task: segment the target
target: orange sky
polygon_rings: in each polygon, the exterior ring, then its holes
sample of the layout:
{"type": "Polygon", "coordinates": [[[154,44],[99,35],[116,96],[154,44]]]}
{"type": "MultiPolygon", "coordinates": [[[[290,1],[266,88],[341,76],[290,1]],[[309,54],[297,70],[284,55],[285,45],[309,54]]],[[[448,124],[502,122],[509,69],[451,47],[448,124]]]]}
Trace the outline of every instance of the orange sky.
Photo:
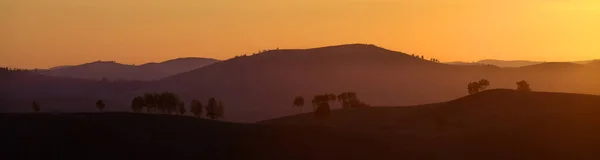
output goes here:
{"type": "Polygon", "coordinates": [[[394,50],[420,54],[446,61],[470,61],[489,58],[510,60],[517,59],[552,61],[582,60],[600,58],[600,1],[594,0],[0,0],[0,65],[25,68],[44,68],[65,64],[77,64],[99,60],[113,60],[128,64],[138,64],[150,61],[159,61],[179,57],[209,57],[223,59],[264,49],[281,48],[306,48],[351,43],[370,43],[394,50]]]}

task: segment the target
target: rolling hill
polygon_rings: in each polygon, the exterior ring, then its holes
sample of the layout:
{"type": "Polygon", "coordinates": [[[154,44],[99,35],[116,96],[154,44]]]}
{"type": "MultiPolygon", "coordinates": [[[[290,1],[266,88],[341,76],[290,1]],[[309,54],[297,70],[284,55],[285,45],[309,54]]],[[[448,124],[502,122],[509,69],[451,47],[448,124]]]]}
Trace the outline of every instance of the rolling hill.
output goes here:
{"type": "MultiPolygon", "coordinates": [[[[225,103],[225,120],[239,122],[253,122],[310,111],[310,109],[301,110],[292,107],[292,99],[297,96],[303,96],[309,102],[315,94],[333,93],[337,94],[349,91],[356,92],[361,100],[373,106],[389,106],[425,104],[445,101],[458,98],[467,94],[466,86],[470,82],[486,78],[491,82],[491,88],[516,88],[516,81],[527,80],[534,91],[545,91],[592,94],[600,94],[600,74],[596,74],[599,68],[589,65],[574,67],[560,63],[540,64],[532,67],[504,68],[486,65],[478,66],[461,66],[436,63],[408,55],[404,53],[389,50],[372,45],[352,44],[308,49],[289,49],[273,50],[249,56],[238,57],[148,83],[136,89],[117,92],[101,92],[94,94],[97,90],[81,88],[81,92],[89,98],[85,104],[93,104],[97,98],[112,102],[106,108],[113,111],[129,111],[132,97],[149,92],[171,91],[179,95],[188,103],[194,99],[201,100],[204,104],[212,96],[225,103]]],[[[54,96],[53,93],[62,91],[39,85],[39,89],[19,90],[24,93],[44,92],[48,96],[24,98],[27,103],[40,98],[58,99],[62,102],[78,101],[79,95],[54,96]]],[[[63,106],[64,112],[73,107],[94,109],[92,105],[63,106]]],[[[30,106],[19,105],[19,110],[26,111],[30,110],[30,106]]],[[[43,105],[60,106],[50,100],[43,105]]],[[[335,103],[333,108],[340,108],[339,104],[335,103]]],[[[1,89],[8,93],[13,90],[1,89]]],[[[14,100],[7,98],[6,103],[14,100]]],[[[63,87],[78,88],[68,85],[63,87]]],[[[48,85],[53,83],[40,83],[48,85]]]]}
{"type": "Polygon", "coordinates": [[[39,71],[40,74],[61,77],[68,77],[88,79],[99,80],[106,78],[110,80],[156,80],[180,73],[190,71],[213,63],[219,61],[214,59],[200,58],[180,58],[158,63],[149,63],[137,66],[135,65],[127,65],[118,63],[111,61],[99,61],[73,66],[61,66],[39,71]]]}
{"type": "Polygon", "coordinates": [[[531,92],[519,92],[511,90],[490,90],[443,103],[401,107],[375,107],[334,111],[326,123],[316,122],[312,114],[303,114],[274,119],[255,124],[242,124],[219,122],[183,116],[119,113],[37,114],[0,114],[1,143],[0,147],[5,148],[1,157],[5,159],[40,158],[57,157],[64,158],[94,157],[100,159],[126,157],[131,159],[154,158],[189,159],[598,159],[600,155],[597,151],[600,147],[600,122],[596,119],[600,112],[600,96],[559,93],[531,92]]]}
{"type": "MultiPolygon", "coordinates": [[[[464,154],[484,153],[495,150],[492,154],[504,153],[504,155],[519,156],[525,156],[533,154],[543,155],[559,159],[586,159],[600,156],[595,150],[600,149],[600,121],[597,117],[600,113],[600,96],[559,93],[529,92],[520,92],[512,90],[499,90],[486,91],[443,103],[416,106],[400,107],[377,107],[334,111],[326,123],[331,126],[365,133],[380,132],[406,136],[425,137],[437,137],[422,143],[433,143],[437,145],[448,145],[446,150],[464,154]],[[441,142],[430,142],[439,140],[441,142]]],[[[264,124],[289,125],[310,125],[319,124],[312,114],[301,114],[260,122],[264,124]]]]}
{"type": "Polygon", "coordinates": [[[316,94],[331,93],[339,93],[349,91],[357,92],[360,99],[375,106],[412,105],[446,101],[466,95],[466,85],[470,82],[485,78],[492,82],[492,88],[514,88],[517,81],[526,80],[530,82],[534,90],[579,93],[593,93],[600,94],[600,76],[593,67],[584,67],[573,70],[558,70],[554,67],[545,67],[541,64],[541,69],[513,68],[500,68],[492,66],[458,66],[431,62],[399,52],[392,51],[372,45],[353,44],[309,49],[274,50],[250,56],[244,56],[217,63],[209,66],[154,82],[136,94],[154,91],[173,91],[188,100],[194,99],[205,100],[212,97],[222,100],[226,105],[227,119],[234,121],[247,122],[257,121],[301,112],[291,106],[293,97],[302,96],[309,100],[316,94]]]}

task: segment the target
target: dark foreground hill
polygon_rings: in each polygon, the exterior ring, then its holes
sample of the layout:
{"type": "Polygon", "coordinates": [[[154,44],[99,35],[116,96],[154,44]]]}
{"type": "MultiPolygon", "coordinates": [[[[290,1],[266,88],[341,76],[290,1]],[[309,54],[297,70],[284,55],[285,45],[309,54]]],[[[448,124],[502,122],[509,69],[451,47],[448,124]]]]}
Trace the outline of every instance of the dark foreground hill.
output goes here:
{"type": "Polygon", "coordinates": [[[236,124],[213,121],[184,116],[154,115],[119,113],[99,113],[97,114],[63,114],[59,115],[43,114],[8,114],[0,115],[0,149],[0,159],[111,159],[115,158],[122,159],[258,159],[350,159],[390,158],[392,146],[378,138],[356,133],[345,132],[326,127],[312,126],[272,126],[252,124],[236,124]]]}
{"type": "MultiPolygon", "coordinates": [[[[399,136],[416,137],[436,137],[431,139],[425,139],[423,143],[435,145],[425,147],[431,149],[436,148],[455,153],[474,154],[488,153],[493,154],[501,153],[514,158],[545,156],[556,158],[560,157],[570,159],[597,159],[600,154],[596,151],[600,149],[600,126],[600,96],[557,93],[521,92],[510,90],[492,90],[444,103],[407,107],[391,107],[369,108],[350,110],[338,110],[334,112],[328,122],[329,125],[361,132],[371,132],[395,134],[399,136]]],[[[318,124],[311,113],[286,117],[262,122],[266,124],[282,124],[289,125],[318,124]]]]}
{"type": "Polygon", "coordinates": [[[13,159],[27,157],[68,159],[93,158],[101,159],[120,158],[137,159],[146,158],[159,159],[163,158],[174,159],[343,159],[596,159],[600,158],[600,121],[596,118],[600,113],[600,96],[554,93],[529,93],[506,90],[492,90],[445,103],[408,107],[367,108],[352,110],[336,110],[325,124],[316,123],[310,114],[292,116],[263,122],[259,124],[241,124],[212,121],[181,116],[116,113],[81,114],[8,114],[0,115],[0,146],[3,150],[0,159],[13,159]]]}

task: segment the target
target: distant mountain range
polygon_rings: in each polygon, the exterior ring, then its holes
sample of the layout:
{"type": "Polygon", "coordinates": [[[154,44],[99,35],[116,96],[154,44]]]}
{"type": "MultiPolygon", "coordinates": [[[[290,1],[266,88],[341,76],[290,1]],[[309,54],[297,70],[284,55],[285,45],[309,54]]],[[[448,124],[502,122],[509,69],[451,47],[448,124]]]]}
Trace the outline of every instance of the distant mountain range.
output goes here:
{"type": "MultiPolygon", "coordinates": [[[[37,82],[39,89],[24,90],[17,87],[3,87],[14,85],[27,86],[26,80],[19,81],[17,77],[9,83],[0,83],[0,93],[20,93],[19,99],[7,99],[15,107],[26,107],[18,111],[29,111],[31,101],[41,97],[32,97],[27,94],[43,93],[49,96],[60,97],[61,102],[74,98],[78,105],[56,105],[50,100],[41,105],[52,106],[59,110],[67,111],[74,107],[84,108],[94,111],[93,100],[79,101],[75,99],[83,97],[90,99],[104,99],[108,101],[106,110],[121,111],[128,111],[133,97],[149,92],[171,91],[179,95],[187,102],[196,99],[205,102],[212,97],[225,102],[225,120],[241,122],[253,122],[302,112],[292,106],[292,99],[297,96],[303,96],[309,103],[313,95],[329,93],[356,92],[361,100],[373,106],[397,106],[423,104],[446,101],[467,95],[467,83],[485,78],[491,82],[490,88],[516,88],[515,82],[525,80],[529,82],[533,90],[577,93],[600,94],[600,65],[583,65],[572,63],[543,63],[527,67],[511,68],[503,68],[491,65],[453,65],[433,62],[399,52],[389,50],[372,45],[352,44],[308,49],[290,49],[272,50],[249,56],[237,57],[150,82],[145,82],[138,87],[95,94],[95,89],[82,89],[78,93],[86,93],[81,95],[59,94],[60,89],[45,86],[53,83],[37,82]]],[[[312,107],[308,102],[303,112],[311,111],[312,107]]],[[[79,89],[74,85],[64,84],[65,88],[79,89]]],[[[341,106],[337,103],[332,103],[334,109],[341,106]]],[[[90,83],[81,79],[79,83],[90,83]]],[[[54,81],[60,77],[53,77],[54,81]]],[[[38,81],[50,78],[46,77],[38,81]]]]}
{"type": "MultiPolygon", "coordinates": [[[[522,67],[539,64],[545,63],[549,63],[547,62],[536,61],[516,60],[498,60],[489,59],[485,60],[482,60],[474,62],[465,62],[459,61],[453,62],[449,62],[446,64],[459,65],[492,65],[504,68],[515,68],[522,67]]],[[[587,64],[600,60],[591,60],[589,61],[577,61],[571,62],[569,63],[583,64],[587,64]]]]}
{"type": "Polygon", "coordinates": [[[219,61],[218,60],[206,58],[180,58],[158,63],[149,63],[141,65],[128,65],[117,63],[113,61],[99,61],[73,66],[59,66],[51,68],[47,70],[42,70],[38,71],[40,74],[52,76],[80,78],[98,80],[104,79],[113,80],[156,80],[177,74],[193,70],[219,61]]]}

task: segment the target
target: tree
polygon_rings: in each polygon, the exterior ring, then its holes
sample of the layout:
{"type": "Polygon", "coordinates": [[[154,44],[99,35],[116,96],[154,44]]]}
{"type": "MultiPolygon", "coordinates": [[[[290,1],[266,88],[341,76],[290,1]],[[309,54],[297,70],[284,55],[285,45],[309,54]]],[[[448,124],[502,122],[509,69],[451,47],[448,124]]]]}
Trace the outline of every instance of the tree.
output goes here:
{"type": "Polygon", "coordinates": [[[339,100],[342,104],[342,108],[346,109],[351,108],[358,108],[363,107],[367,107],[369,106],[365,104],[359,100],[355,92],[344,92],[337,96],[338,102],[339,100]]]}
{"type": "Polygon", "coordinates": [[[470,94],[474,94],[479,92],[480,91],[480,87],[478,83],[479,82],[470,82],[468,85],[468,93],[470,94]]]}
{"type": "Polygon", "coordinates": [[[488,86],[489,88],[490,82],[488,80],[484,79],[481,80],[476,82],[470,82],[468,85],[468,93],[470,94],[474,94],[487,89],[488,86]]]}
{"type": "Polygon", "coordinates": [[[293,104],[293,106],[302,109],[302,106],[303,108],[305,102],[303,97],[299,96],[298,96],[294,99],[293,104]]]}
{"type": "Polygon", "coordinates": [[[190,113],[191,111],[193,115],[194,114],[197,117],[201,117],[203,112],[203,107],[200,101],[196,100],[194,100],[191,102],[190,109],[190,113]]]}
{"type": "Polygon", "coordinates": [[[517,91],[520,91],[529,92],[533,90],[531,89],[530,86],[527,81],[521,80],[523,81],[520,81],[516,83],[517,85],[517,91]]]}
{"type": "Polygon", "coordinates": [[[178,106],[181,102],[181,100],[176,94],[169,92],[164,92],[159,94],[157,100],[156,98],[157,105],[158,103],[158,108],[160,112],[171,114],[177,111],[178,107],[178,106]]]}
{"type": "Polygon", "coordinates": [[[34,101],[32,103],[32,107],[33,111],[37,113],[38,112],[41,110],[40,104],[38,102],[34,101]]]}
{"type": "Polygon", "coordinates": [[[180,102],[178,105],[179,108],[179,112],[181,115],[185,115],[186,111],[184,102],[180,102]]]}
{"type": "Polygon", "coordinates": [[[206,107],[206,116],[211,119],[215,119],[218,118],[217,107],[218,107],[217,100],[214,98],[210,98],[206,107]]]}
{"type": "Polygon", "coordinates": [[[143,109],[144,105],[144,98],[140,96],[133,98],[132,102],[131,107],[134,112],[139,112],[143,109]]]}
{"type": "Polygon", "coordinates": [[[156,111],[158,107],[158,93],[147,93],[143,95],[144,101],[144,107],[146,107],[147,111],[148,112],[150,113],[156,111]]]}
{"type": "Polygon", "coordinates": [[[324,103],[328,103],[330,101],[335,101],[337,96],[333,94],[326,94],[322,95],[316,95],[314,96],[312,102],[314,110],[315,109],[320,105],[318,104],[324,103]]]}
{"type": "Polygon", "coordinates": [[[216,117],[219,118],[224,118],[224,105],[222,101],[218,101],[216,111],[216,117]]]}
{"type": "Polygon", "coordinates": [[[96,108],[97,108],[101,111],[103,111],[104,107],[105,109],[105,104],[102,100],[98,100],[96,103],[96,108]]]}
{"type": "Polygon", "coordinates": [[[328,103],[320,103],[317,108],[314,112],[315,117],[319,120],[323,121],[327,119],[331,116],[331,111],[330,107],[328,103]]]}
{"type": "Polygon", "coordinates": [[[488,86],[489,88],[490,83],[487,79],[483,79],[478,82],[480,90],[486,90],[487,88],[488,86]]]}

